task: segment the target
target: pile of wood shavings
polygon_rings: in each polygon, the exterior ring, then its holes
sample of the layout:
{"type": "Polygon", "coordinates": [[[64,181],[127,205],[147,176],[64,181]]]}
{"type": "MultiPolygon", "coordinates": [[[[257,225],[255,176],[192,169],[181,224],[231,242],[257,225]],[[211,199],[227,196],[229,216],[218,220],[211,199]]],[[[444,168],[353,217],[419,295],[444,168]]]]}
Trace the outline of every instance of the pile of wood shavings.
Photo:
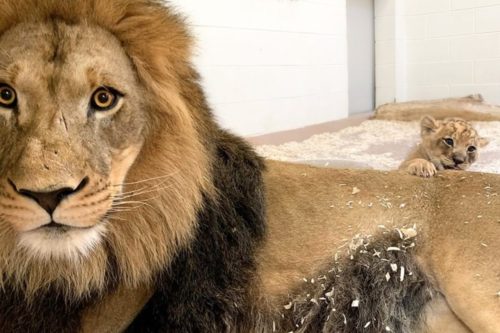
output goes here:
{"type": "MultiPolygon", "coordinates": [[[[283,324],[283,331],[297,333],[310,331],[314,327],[318,328],[318,320],[323,320],[321,328],[331,327],[332,331],[339,332],[348,332],[343,329],[352,329],[351,325],[357,314],[368,311],[365,304],[371,304],[372,300],[364,299],[363,291],[353,293],[350,289],[352,266],[361,266],[369,272],[372,264],[374,269],[381,278],[373,277],[377,281],[383,281],[391,286],[396,284],[411,283],[406,281],[407,277],[413,275],[414,264],[410,259],[409,267],[405,266],[405,260],[397,260],[405,257],[407,251],[415,247],[415,239],[418,235],[416,226],[408,228],[394,229],[384,237],[393,240],[381,241],[377,237],[357,235],[350,241],[346,247],[342,247],[342,252],[336,252],[333,263],[321,274],[312,278],[303,277],[302,293],[294,297],[290,297],[283,306],[281,315],[283,324]],[[385,266],[385,270],[380,269],[385,266]]],[[[390,323],[383,322],[376,318],[369,318],[357,328],[367,332],[388,331],[396,331],[397,327],[391,327],[390,323]]]]}

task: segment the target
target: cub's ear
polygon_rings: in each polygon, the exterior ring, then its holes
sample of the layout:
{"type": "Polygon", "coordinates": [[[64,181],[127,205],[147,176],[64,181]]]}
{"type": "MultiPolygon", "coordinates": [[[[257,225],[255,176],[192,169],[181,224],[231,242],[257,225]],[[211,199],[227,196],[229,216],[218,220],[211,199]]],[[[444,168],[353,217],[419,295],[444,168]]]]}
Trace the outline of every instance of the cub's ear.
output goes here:
{"type": "Polygon", "coordinates": [[[485,138],[481,137],[478,140],[478,144],[480,148],[484,147],[489,144],[489,140],[485,138]]]}
{"type": "Polygon", "coordinates": [[[432,117],[428,115],[425,115],[421,120],[421,133],[422,135],[426,135],[431,133],[435,131],[439,126],[439,122],[437,121],[432,117]]]}

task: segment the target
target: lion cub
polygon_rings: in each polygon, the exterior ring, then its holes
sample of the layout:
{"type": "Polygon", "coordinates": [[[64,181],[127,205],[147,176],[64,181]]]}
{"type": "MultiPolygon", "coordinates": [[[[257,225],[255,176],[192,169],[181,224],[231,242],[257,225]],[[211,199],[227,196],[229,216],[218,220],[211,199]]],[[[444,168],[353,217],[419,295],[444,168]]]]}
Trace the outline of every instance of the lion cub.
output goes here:
{"type": "Polygon", "coordinates": [[[439,121],[430,116],[424,116],[421,121],[421,135],[422,141],[400,166],[399,169],[404,170],[413,175],[424,177],[431,177],[439,170],[451,169],[458,170],[465,170],[478,159],[478,149],[488,145],[488,140],[479,136],[477,132],[468,121],[458,118],[449,118],[439,121]]]}

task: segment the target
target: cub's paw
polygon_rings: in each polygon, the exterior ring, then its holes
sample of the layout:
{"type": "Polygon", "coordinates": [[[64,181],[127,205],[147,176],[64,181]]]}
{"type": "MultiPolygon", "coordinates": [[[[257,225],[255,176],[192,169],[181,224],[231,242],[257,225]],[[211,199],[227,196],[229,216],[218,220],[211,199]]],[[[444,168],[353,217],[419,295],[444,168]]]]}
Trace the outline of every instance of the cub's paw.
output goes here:
{"type": "Polygon", "coordinates": [[[435,175],[437,171],[436,168],[433,163],[423,159],[415,159],[408,164],[407,169],[406,169],[409,174],[414,175],[421,177],[431,177],[435,175]]]}

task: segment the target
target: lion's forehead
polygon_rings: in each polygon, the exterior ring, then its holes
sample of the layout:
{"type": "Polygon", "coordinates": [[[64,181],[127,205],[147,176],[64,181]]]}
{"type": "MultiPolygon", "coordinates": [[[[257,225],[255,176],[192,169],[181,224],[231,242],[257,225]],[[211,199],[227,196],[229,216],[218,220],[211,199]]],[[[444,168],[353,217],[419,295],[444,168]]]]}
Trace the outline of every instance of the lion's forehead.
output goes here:
{"type": "Polygon", "coordinates": [[[0,147],[4,162],[0,161],[0,174],[11,168],[10,161],[16,161],[21,149],[28,152],[45,151],[60,151],[58,159],[63,159],[61,152],[65,150],[67,159],[58,162],[59,164],[70,163],[69,155],[74,155],[89,161],[96,170],[109,170],[111,150],[117,151],[142,142],[140,134],[143,128],[141,87],[137,79],[134,66],[117,38],[105,30],[97,26],[82,24],[72,25],[56,21],[44,23],[22,23],[17,25],[0,35],[0,83],[8,84],[16,91],[18,107],[15,121],[7,121],[11,118],[0,117],[0,139],[11,144],[5,144],[0,147]],[[117,90],[125,96],[126,102],[112,120],[106,118],[101,122],[88,116],[90,101],[93,93],[102,86],[108,86],[117,90]],[[30,137],[40,141],[39,148],[30,137]]]}
{"type": "Polygon", "coordinates": [[[445,122],[442,126],[441,131],[439,131],[442,136],[449,136],[458,141],[466,143],[473,142],[477,139],[478,135],[477,136],[477,131],[473,128],[471,124],[465,121],[461,120],[451,121],[445,122]]]}
{"type": "Polygon", "coordinates": [[[68,25],[63,22],[55,22],[43,24],[25,23],[12,28],[0,37],[2,48],[0,52],[0,78],[14,85],[19,89],[39,94],[45,92],[60,98],[65,95],[80,95],[87,90],[104,83],[126,90],[125,84],[135,78],[130,61],[117,39],[111,34],[97,26],[77,25],[68,25]]]}

